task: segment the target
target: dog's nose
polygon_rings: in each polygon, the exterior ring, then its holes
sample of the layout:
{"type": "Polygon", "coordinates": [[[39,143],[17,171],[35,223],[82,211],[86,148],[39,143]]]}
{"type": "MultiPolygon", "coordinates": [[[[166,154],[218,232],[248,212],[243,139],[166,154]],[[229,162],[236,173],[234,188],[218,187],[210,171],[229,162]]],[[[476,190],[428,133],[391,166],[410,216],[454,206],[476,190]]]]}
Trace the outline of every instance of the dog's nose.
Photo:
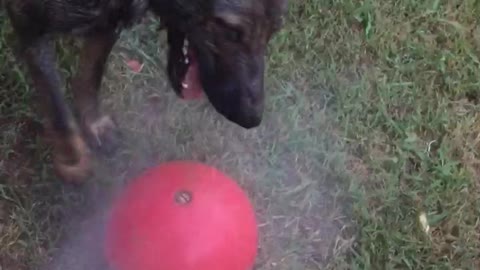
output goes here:
{"type": "Polygon", "coordinates": [[[241,111],[235,111],[224,115],[228,120],[246,129],[249,129],[257,127],[261,124],[262,120],[262,113],[256,113],[241,111]]]}
{"type": "Polygon", "coordinates": [[[239,121],[237,121],[237,124],[246,129],[250,129],[258,127],[261,124],[262,120],[262,116],[260,115],[249,115],[251,116],[241,117],[243,118],[239,121]]]}
{"type": "Polygon", "coordinates": [[[259,99],[259,97],[247,96],[242,99],[240,109],[237,113],[237,123],[244,128],[250,129],[257,127],[261,124],[262,120],[263,112],[263,100],[259,99]]]}

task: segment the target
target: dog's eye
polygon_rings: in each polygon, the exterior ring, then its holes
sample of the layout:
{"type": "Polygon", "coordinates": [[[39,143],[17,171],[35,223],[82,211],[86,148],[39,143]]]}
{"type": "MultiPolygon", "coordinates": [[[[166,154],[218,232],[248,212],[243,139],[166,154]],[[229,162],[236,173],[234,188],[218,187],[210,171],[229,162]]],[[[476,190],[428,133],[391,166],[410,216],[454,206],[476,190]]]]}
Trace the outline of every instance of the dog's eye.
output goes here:
{"type": "Polygon", "coordinates": [[[243,38],[243,34],[242,31],[234,27],[227,23],[224,19],[220,18],[216,18],[215,22],[220,28],[223,33],[224,33],[224,37],[228,40],[235,43],[241,42],[243,38]]]}
{"type": "Polygon", "coordinates": [[[239,31],[235,29],[227,29],[226,33],[225,31],[225,36],[229,41],[234,42],[236,43],[241,42],[242,38],[242,33],[239,31]]]}

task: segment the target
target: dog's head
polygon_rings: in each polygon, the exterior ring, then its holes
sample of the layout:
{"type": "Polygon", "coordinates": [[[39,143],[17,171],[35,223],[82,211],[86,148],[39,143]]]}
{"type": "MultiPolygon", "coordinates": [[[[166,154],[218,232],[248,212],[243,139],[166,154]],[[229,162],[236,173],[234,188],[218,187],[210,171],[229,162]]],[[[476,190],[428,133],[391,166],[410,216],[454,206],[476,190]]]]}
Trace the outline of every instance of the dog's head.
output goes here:
{"type": "Polygon", "coordinates": [[[203,91],[215,109],[231,121],[245,128],[252,128],[258,126],[262,119],[264,104],[264,77],[265,55],[267,45],[272,36],[282,26],[282,18],[286,9],[287,0],[170,0],[173,4],[167,12],[159,5],[157,12],[167,27],[169,44],[168,67],[169,81],[179,96],[185,97],[203,91]]]}

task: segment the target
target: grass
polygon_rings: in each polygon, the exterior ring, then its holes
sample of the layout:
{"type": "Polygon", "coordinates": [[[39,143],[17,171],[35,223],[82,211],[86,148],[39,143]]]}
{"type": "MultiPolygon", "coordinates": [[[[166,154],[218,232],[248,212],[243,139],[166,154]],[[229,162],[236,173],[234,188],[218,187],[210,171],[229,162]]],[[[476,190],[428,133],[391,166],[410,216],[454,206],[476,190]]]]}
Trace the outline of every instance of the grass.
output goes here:
{"type": "MultiPolygon", "coordinates": [[[[125,33],[112,56],[103,89],[105,107],[118,117],[126,134],[126,144],[116,157],[98,162],[97,175],[89,186],[104,188],[127,180],[148,166],[164,160],[191,158],[214,164],[235,176],[252,197],[258,212],[262,237],[257,269],[321,269],[328,264],[330,269],[480,269],[480,200],[479,113],[480,43],[479,4],[475,0],[421,1],[406,0],[398,1],[305,0],[292,2],[286,27],[275,39],[270,49],[268,76],[268,109],[263,127],[253,131],[244,131],[221,118],[204,102],[187,103],[177,100],[166,85],[163,73],[164,59],[162,40],[152,40],[154,28],[150,21],[125,33]],[[146,63],[141,74],[130,73],[123,62],[134,57],[146,63]],[[422,216],[426,217],[426,223],[419,222],[422,216]]],[[[73,232],[64,222],[81,213],[93,212],[91,187],[81,192],[63,185],[51,174],[48,151],[37,136],[31,118],[35,119],[29,104],[32,93],[7,44],[10,30],[0,10],[0,156],[0,265],[6,269],[36,269],[65,245],[76,245],[63,239],[73,232]]],[[[71,57],[66,51],[62,56],[64,74],[69,76],[71,57]]]]}

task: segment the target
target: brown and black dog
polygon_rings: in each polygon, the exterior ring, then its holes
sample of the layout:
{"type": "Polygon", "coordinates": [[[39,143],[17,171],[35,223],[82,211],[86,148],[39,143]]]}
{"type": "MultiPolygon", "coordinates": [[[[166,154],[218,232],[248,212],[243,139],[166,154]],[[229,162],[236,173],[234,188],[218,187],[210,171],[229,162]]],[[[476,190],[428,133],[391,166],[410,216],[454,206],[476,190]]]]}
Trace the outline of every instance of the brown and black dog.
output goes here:
{"type": "Polygon", "coordinates": [[[109,150],[117,138],[116,125],[108,115],[103,115],[99,110],[98,93],[107,59],[121,29],[129,26],[151,11],[160,18],[168,33],[168,76],[172,87],[181,97],[184,91],[204,91],[215,109],[231,121],[245,128],[252,128],[260,125],[264,104],[264,88],[263,83],[266,46],[272,35],[280,28],[288,0],[6,0],[7,10],[18,38],[22,54],[35,88],[39,96],[47,134],[53,146],[54,166],[59,176],[68,181],[78,181],[88,176],[90,169],[90,149],[109,150]],[[72,81],[75,115],[69,108],[63,97],[61,81],[55,62],[54,38],[62,33],[82,37],[84,42],[80,57],[79,69],[72,81]]]}

